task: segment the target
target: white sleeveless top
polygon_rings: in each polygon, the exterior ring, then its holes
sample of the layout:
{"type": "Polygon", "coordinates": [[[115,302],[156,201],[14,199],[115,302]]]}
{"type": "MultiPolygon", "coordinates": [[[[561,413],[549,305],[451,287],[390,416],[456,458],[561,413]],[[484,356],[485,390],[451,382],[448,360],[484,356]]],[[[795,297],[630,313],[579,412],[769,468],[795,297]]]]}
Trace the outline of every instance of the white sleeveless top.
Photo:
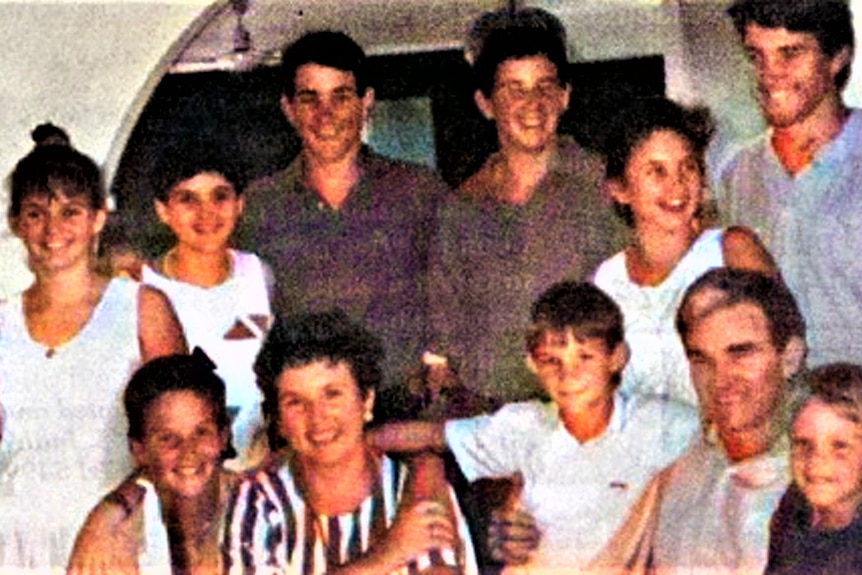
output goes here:
{"type": "Polygon", "coordinates": [[[3,410],[4,430],[0,451],[0,573],[7,567],[28,567],[34,572],[47,572],[65,567],[74,538],[90,509],[131,470],[126,439],[127,424],[122,409],[121,397],[128,379],[141,360],[138,336],[138,283],[123,279],[112,279],[84,327],[72,340],[52,350],[32,340],[26,328],[21,294],[0,304],[0,402],[3,410]]]}
{"type": "Polygon", "coordinates": [[[226,281],[216,286],[205,288],[174,280],[161,275],[148,266],[144,266],[142,281],[163,291],[171,301],[183,328],[190,349],[201,347],[217,366],[217,373],[225,382],[227,390],[227,402],[232,418],[233,443],[239,455],[237,464],[241,467],[246,460],[256,432],[261,425],[260,404],[262,397],[257,387],[253,367],[256,356],[263,342],[272,315],[263,264],[256,255],[230,249],[232,260],[232,275],[226,281]],[[263,328],[252,320],[253,316],[265,319],[263,328]]]}
{"type": "Polygon", "coordinates": [[[631,354],[623,376],[621,391],[625,394],[657,395],[674,399],[698,407],[696,392],[690,378],[688,362],[680,339],[675,327],[676,312],[687,288],[706,271],[724,265],[722,245],[723,229],[712,228],[703,232],[671,273],[661,284],[654,286],[640,286],[631,281],[627,273],[625,252],[621,251],[601,264],[594,274],[593,282],[615,300],[624,314],[625,336],[631,354]]]}

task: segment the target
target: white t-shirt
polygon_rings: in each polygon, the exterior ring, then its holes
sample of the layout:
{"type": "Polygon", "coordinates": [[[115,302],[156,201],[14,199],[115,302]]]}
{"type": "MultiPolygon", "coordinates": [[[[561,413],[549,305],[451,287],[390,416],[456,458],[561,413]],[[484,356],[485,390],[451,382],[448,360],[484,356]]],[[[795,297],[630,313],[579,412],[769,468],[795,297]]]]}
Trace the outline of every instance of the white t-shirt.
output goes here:
{"type": "Polygon", "coordinates": [[[541,542],[529,566],[537,568],[586,567],[623,522],[629,510],[652,475],[677,457],[691,441],[698,428],[697,412],[689,406],[663,400],[638,398],[629,400],[617,393],[612,418],[607,429],[600,437],[582,444],[569,434],[559,418],[556,404],[534,401],[506,405],[494,414],[446,422],[446,440],[466,477],[472,481],[482,477],[498,477],[520,472],[525,480],[521,503],[535,519],[542,534],[541,542]]]}

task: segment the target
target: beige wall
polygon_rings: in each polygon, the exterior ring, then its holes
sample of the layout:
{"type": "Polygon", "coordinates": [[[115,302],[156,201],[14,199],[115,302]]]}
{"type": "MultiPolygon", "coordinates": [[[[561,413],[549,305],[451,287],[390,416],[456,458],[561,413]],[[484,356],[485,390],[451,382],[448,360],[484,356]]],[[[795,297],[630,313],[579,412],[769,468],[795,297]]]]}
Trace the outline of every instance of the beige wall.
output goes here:
{"type": "MultiPolygon", "coordinates": [[[[0,173],[5,178],[17,160],[31,148],[29,132],[36,124],[49,120],[67,129],[76,145],[100,163],[104,162],[136,95],[172,44],[202,11],[208,2],[204,0],[188,0],[184,2],[148,1],[55,2],[28,0],[24,2],[0,2],[0,70],[4,71],[0,89],[0,173]]],[[[0,243],[0,297],[25,285],[29,280],[18,243],[2,225],[0,243]]],[[[7,194],[4,186],[0,207],[6,212],[7,194]]]]}

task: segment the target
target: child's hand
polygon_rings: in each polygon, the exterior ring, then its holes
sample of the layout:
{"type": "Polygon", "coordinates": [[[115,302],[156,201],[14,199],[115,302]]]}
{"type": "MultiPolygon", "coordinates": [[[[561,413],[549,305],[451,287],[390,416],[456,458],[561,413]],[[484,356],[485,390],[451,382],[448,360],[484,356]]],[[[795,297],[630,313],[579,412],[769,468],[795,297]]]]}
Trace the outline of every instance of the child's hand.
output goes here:
{"type": "Polygon", "coordinates": [[[495,560],[501,561],[508,565],[521,565],[528,562],[533,552],[538,546],[541,535],[533,517],[525,510],[520,501],[520,496],[523,489],[523,477],[517,473],[513,478],[513,486],[503,506],[492,511],[488,535],[488,544],[491,555],[495,560]]]}
{"type": "Polygon", "coordinates": [[[532,516],[521,508],[508,507],[492,511],[491,523],[489,527],[488,541],[491,557],[508,565],[521,565],[527,563],[540,540],[540,532],[532,516]]]}

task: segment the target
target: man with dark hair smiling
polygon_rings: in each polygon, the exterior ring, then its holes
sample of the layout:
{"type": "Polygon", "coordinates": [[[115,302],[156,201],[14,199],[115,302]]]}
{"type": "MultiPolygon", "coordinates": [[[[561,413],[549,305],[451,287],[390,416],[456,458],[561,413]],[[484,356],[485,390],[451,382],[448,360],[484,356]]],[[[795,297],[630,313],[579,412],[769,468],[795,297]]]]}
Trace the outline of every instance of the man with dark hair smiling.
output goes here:
{"type": "Polygon", "coordinates": [[[305,34],[282,51],[282,85],[281,110],[302,141],[301,153],[286,169],[251,184],[246,194],[245,212],[238,229],[238,245],[260,254],[273,267],[276,283],[276,311],[284,313],[342,308],[354,319],[365,323],[382,338],[387,354],[385,369],[386,385],[396,385],[417,360],[422,349],[427,308],[425,278],[428,242],[434,228],[436,200],[448,191],[445,185],[429,168],[383,158],[362,143],[362,132],[374,102],[374,90],[369,84],[367,60],[362,48],[342,32],[318,31],[305,34]]]}
{"type": "Polygon", "coordinates": [[[857,186],[862,178],[862,112],[845,106],[841,94],[848,81],[854,50],[854,33],[848,0],[736,0],[728,10],[752,65],[758,102],[769,130],[734,156],[722,171],[719,209],[727,221],[753,227],[765,241],[808,321],[811,365],[840,360],[862,361],[862,261],[858,254],[862,245],[862,213],[857,186]]]}

